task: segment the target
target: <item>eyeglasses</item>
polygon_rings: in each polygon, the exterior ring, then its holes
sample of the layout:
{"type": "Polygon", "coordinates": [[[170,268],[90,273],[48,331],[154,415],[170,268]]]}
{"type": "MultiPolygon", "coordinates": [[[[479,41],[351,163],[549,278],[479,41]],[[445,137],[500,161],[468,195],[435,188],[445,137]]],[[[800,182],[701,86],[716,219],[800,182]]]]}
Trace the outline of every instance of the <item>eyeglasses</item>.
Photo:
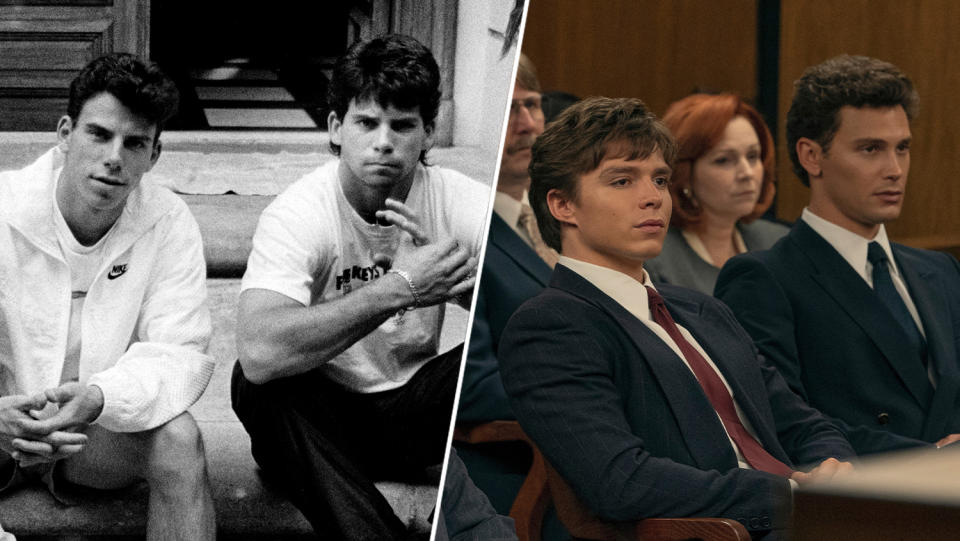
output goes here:
{"type": "Polygon", "coordinates": [[[512,118],[517,116],[520,114],[521,108],[525,108],[530,115],[534,116],[542,111],[541,97],[538,95],[536,96],[530,96],[522,100],[511,100],[510,105],[510,117],[512,118]]]}

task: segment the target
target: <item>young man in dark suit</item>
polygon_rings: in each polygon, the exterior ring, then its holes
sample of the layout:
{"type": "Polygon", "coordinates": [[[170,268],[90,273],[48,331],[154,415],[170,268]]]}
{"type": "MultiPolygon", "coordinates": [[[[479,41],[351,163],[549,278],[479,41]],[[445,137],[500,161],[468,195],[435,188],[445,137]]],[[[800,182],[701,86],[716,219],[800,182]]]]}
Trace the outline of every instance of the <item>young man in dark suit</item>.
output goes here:
{"type": "Polygon", "coordinates": [[[810,204],[789,234],[769,251],[741,255],[729,261],[719,276],[715,295],[729,305],[766,358],[773,362],[793,390],[825,414],[841,419],[841,425],[859,454],[936,442],[940,446],[960,438],[960,370],[957,341],[960,336],[960,267],[952,256],[891,243],[883,226],[900,215],[910,164],[911,120],[916,114],[918,97],[911,81],[893,64],[866,57],[840,56],[808,69],[795,84],[795,93],[787,120],[787,139],[794,171],[810,190],[810,204]]]}
{"type": "Polygon", "coordinates": [[[723,304],[698,292],[664,285],[654,288],[642,265],[660,252],[672,209],[668,186],[676,148],[668,131],[638,99],[590,98],[566,110],[533,145],[531,199],[543,239],[562,254],[547,288],[520,308],[509,321],[501,343],[501,374],[512,406],[522,426],[587,507],[601,519],[620,522],[652,517],[718,516],[736,519],[755,535],[777,534],[788,525],[792,481],[801,483],[850,470],[850,464],[836,460],[854,454],[838,429],[789,390],[780,375],[759,357],[750,338],[723,304]],[[815,466],[808,472],[795,471],[802,463],[815,466]]]}

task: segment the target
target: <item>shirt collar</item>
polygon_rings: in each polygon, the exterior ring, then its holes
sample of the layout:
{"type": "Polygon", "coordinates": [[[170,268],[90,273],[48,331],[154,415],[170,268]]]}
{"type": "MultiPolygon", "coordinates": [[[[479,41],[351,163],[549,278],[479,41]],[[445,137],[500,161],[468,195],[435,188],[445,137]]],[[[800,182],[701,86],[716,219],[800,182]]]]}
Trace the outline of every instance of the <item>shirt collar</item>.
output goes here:
{"type": "Polygon", "coordinates": [[[877,233],[873,239],[867,239],[842,227],[828,221],[816,215],[808,208],[804,208],[801,219],[830,244],[867,283],[872,283],[872,278],[867,278],[873,267],[867,262],[868,244],[873,241],[878,242],[887,255],[889,263],[888,267],[893,275],[899,274],[894,260],[890,243],[882,223],[877,233]]]}
{"type": "Polygon", "coordinates": [[[644,322],[652,320],[645,286],[654,287],[645,269],[643,282],[639,282],[632,277],[618,271],[605,267],[589,263],[561,255],[558,262],[573,271],[588,281],[621,305],[633,315],[644,322]]]}
{"type": "Polygon", "coordinates": [[[505,193],[500,191],[496,191],[493,206],[494,211],[512,228],[516,228],[520,216],[522,204],[527,202],[527,192],[524,191],[522,198],[518,200],[505,193]]]}

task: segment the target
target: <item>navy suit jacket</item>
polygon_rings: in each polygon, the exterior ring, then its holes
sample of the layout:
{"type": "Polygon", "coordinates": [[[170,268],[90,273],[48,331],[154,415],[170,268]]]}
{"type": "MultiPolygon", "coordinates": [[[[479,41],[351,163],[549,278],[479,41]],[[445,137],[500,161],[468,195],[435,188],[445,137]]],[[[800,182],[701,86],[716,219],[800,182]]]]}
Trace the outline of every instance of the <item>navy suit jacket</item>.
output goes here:
{"type": "Polygon", "coordinates": [[[719,275],[715,294],[732,308],[740,322],[754,338],[761,352],[776,365],[792,389],[825,414],[845,420],[848,437],[861,454],[922,443],[895,436],[899,435],[931,442],[960,429],[960,370],[958,364],[960,329],[960,265],[949,255],[892,244],[893,256],[921,317],[938,383],[936,389],[930,384],[926,368],[907,345],[906,335],[876,294],[842,256],[807,224],[800,220],[787,236],[768,251],[744,254],[730,260],[719,275]]]}
{"type": "Polygon", "coordinates": [[[460,399],[458,422],[479,422],[501,419],[515,419],[508,403],[499,372],[498,347],[503,330],[509,318],[521,304],[541,291],[549,281],[551,269],[497,214],[493,212],[474,316],[460,399]]]}
{"type": "MultiPolygon", "coordinates": [[[[579,497],[602,520],[625,521],[654,517],[716,516],[737,519],[750,530],[783,529],[787,524],[792,499],[788,480],[762,471],[741,469],[719,419],[691,370],[655,333],[615,301],[574,272],[558,264],[548,288],[522,306],[508,323],[501,344],[501,369],[508,396],[522,426],[579,497]]],[[[733,390],[733,395],[767,451],[787,464],[814,463],[828,457],[848,457],[854,453],[837,428],[788,389],[781,376],[758,355],[752,341],[723,304],[701,293],[664,284],[658,288],[676,322],[689,330],[716,364],[733,390]]]]}

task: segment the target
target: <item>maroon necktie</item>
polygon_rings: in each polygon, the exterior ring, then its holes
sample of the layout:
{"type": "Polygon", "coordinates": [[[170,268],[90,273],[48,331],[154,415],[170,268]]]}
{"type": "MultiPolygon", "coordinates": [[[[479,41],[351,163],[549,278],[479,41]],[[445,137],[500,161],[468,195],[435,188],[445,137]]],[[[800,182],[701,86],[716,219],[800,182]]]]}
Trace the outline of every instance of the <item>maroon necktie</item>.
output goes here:
{"type": "Polygon", "coordinates": [[[649,305],[654,321],[666,330],[683,354],[709,400],[718,414],[728,434],[740,450],[749,465],[755,469],[789,478],[794,473],[792,469],[768,453],[755,438],[750,435],[740,421],[731,396],[717,373],[697,350],[683,337],[666,307],[663,298],[651,287],[647,286],[649,305]]]}

